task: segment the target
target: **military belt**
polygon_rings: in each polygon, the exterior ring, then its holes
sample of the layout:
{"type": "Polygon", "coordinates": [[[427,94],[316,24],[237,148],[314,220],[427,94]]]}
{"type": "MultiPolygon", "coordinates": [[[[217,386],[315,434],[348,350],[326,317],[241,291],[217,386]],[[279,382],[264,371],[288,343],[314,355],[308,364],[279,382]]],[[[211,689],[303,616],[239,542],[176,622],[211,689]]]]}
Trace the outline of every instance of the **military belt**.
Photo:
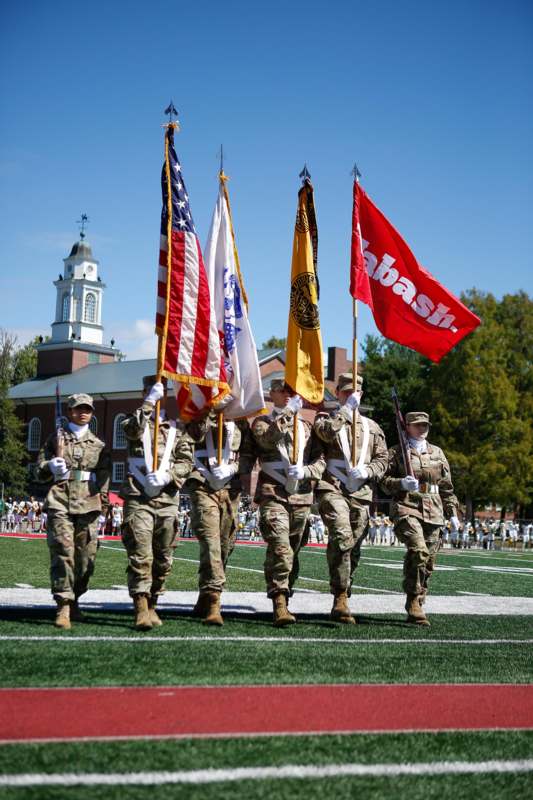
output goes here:
{"type": "Polygon", "coordinates": [[[90,471],[78,470],[70,470],[69,480],[79,482],[90,481],[92,473],[90,471]]]}
{"type": "Polygon", "coordinates": [[[420,482],[418,492],[425,494],[439,494],[439,489],[438,485],[425,482],[420,482]]]}

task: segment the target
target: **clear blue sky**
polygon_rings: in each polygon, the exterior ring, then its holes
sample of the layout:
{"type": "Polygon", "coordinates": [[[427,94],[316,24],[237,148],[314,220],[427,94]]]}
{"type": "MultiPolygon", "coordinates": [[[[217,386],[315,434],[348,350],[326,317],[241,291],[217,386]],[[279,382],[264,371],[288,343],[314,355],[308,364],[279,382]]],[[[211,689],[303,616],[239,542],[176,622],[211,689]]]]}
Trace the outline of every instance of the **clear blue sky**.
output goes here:
{"type": "MultiPolygon", "coordinates": [[[[22,343],[35,333],[49,334],[54,311],[56,277],[77,235],[76,221],[82,211],[90,216],[88,235],[107,287],[104,306],[105,333],[132,358],[155,353],[154,319],[160,208],[159,176],[163,151],[162,111],[172,96],[183,127],[176,140],[198,232],[204,245],[217,192],[217,151],[223,141],[237,238],[256,342],[286,333],[292,239],[300,170],[306,161],[313,178],[318,219],[323,343],[350,347],[351,328],[348,271],[351,207],[351,167],[356,159],[363,174],[363,186],[409,243],[422,264],[456,294],[472,286],[500,295],[522,289],[532,293],[533,208],[532,151],[533,6],[529,0],[366,2],[249,2],[92,1],[87,3],[4,0],[0,48],[1,90],[0,176],[3,184],[0,212],[1,304],[0,325],[18,333],[22,343]]],[[[362,333],[377,332],[367,308],[362,309],[362,333]]]]}

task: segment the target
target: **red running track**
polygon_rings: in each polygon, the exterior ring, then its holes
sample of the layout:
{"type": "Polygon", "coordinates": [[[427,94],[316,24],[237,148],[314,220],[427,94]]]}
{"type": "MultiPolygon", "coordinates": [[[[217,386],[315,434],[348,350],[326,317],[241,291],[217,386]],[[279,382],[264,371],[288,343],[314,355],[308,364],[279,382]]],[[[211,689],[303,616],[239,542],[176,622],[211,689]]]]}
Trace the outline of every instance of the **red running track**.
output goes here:
{"type": "Polygon", "coordinates": [[[182,737],[313,733],[509,729],[533,729],[533,685],[437,685],[331,685],[208,687],[117,687],[36,689],[0,689],[0,741],[53,740],[152,737],[182,737]]]}

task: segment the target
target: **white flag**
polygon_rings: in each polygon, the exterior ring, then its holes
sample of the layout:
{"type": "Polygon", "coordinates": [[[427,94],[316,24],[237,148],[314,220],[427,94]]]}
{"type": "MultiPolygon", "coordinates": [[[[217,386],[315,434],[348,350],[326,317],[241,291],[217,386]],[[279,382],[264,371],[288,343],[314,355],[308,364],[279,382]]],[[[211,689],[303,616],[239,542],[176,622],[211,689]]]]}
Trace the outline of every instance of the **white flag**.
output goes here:
{"type": "Polygon", "coordinates": [[[221,179],[219,193],[204,253],[204,260],[218,328],[224,335],[227,379],[230,386],[232,399],[225,406],[224,415],[228,420],[259,413],[265,406],[256,347],[248,318],[244,294],[237,262],[236,249],[233,237],[229,207],[224,184],[221,179]]]}

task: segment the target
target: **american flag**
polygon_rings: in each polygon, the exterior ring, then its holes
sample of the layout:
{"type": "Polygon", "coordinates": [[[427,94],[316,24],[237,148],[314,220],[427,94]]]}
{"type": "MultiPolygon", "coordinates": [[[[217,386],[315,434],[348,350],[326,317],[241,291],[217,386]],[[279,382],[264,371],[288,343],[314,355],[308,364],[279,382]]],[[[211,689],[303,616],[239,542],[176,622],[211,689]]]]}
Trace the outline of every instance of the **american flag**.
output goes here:
{"type": "Polygon", "coordinates": [[[183,178],[181,165],[174,148],[174,127],[168,126],[166,133],[165,161],[161,178],[163,202],[161,225],[156,322],[156,333],[161,337],[158,370],[164,375],[184,385],[178,395],[178,404],[184,416],[189,416],[204,405],[212,405],[228,391],[220,335],[218,330],[201,250],[190,209],[189,198],[183,178]],[[187,402],[191,398],[197,408],[186,409],[187,402]],[[172,199],[169,204],[169,187],[172,199]]]}

